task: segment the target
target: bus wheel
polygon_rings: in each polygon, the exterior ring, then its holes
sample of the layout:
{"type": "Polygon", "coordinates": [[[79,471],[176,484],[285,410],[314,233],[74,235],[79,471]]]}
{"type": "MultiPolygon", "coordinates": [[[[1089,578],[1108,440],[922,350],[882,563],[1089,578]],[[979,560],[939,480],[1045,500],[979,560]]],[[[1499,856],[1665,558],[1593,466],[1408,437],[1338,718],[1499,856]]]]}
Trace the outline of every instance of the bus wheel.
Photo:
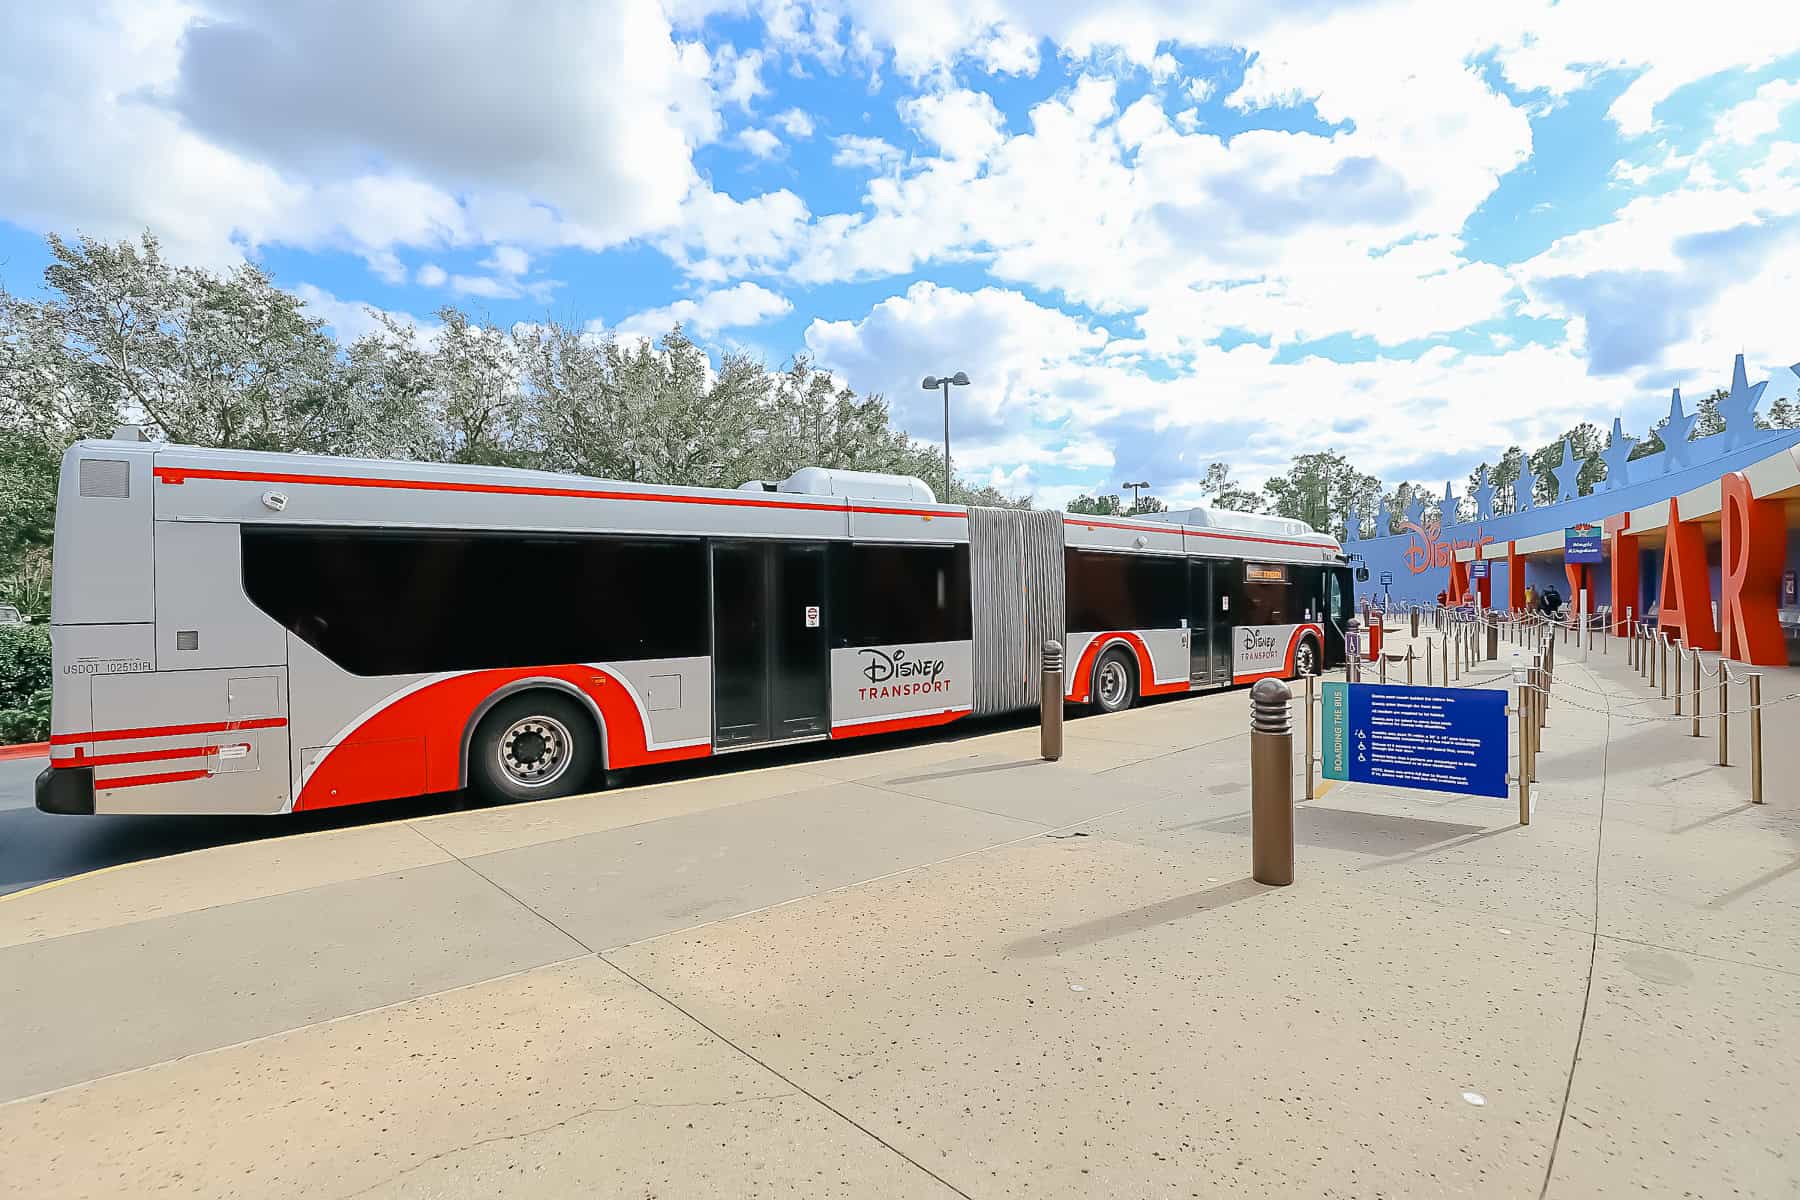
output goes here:
{"type": "Polygon", "coordinates": [[[1303,677],[1309,675],[1317,675],[1320,671],[1320,658],[1315,640],[1309,636],[1302,638],[1296,647],[1294,661],[1295,677],[1303,677]]]}
{"type": "Polygon", "coordinates": [[[1094,705],[1098,711],[1110,713],[1130,708],[1137,698],[1135,674],[1130,655],[1122,648],[1114,647],[1102,655],[1095,668],[1092,689],[1094,705]]]}
{"type": "Polygon", "coordinates": [[[471,787],[485,799],[497,802],[568,796],[584,789],[599,763],[599,740],[592,717],[576,701],[551,691],[533,691],[504,699],[485,715],[472,738],[469,758],[471,787]]]}

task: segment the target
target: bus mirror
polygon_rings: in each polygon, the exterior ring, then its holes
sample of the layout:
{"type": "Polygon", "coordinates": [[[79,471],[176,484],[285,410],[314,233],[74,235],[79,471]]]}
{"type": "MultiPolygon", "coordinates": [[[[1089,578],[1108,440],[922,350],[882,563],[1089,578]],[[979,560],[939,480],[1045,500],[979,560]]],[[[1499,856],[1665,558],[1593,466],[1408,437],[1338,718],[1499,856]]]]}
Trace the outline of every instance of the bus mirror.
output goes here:
{"type": "Polygon", "coordinates": [[[1355,575],[1357,582],[1367,582],[1371,576],[1368,567],[1358,567],[1355,575]]]}

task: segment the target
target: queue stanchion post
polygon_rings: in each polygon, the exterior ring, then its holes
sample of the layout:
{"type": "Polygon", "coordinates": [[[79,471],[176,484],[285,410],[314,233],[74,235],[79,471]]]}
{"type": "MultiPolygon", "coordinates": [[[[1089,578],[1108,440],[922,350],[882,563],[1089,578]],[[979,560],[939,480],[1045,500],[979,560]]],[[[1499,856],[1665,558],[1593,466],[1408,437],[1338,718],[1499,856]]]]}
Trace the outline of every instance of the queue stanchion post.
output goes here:
{"type": "Polygon", "coordinates": [[[1698,739],[1702,736],[1701,725],[1702,691],[1702,662],[1699,650],[1695,648],[1690,650],[1693,681],[1691,697],[1692,707],[1691,736],[1698,739]]]}
{"type": "Polygon", "coordinates": [[[1683,661],[1686,653],[1679,638],[1674,638],[1672,642],[1674,652],[1673,657],[1674,680],[1673,685],[1674,716],[1683,715],[1683,702],[1684,678],[1683,661]]]}
{"type": "Polygon", "coordinates": [[[1729,674],[1725,666],[1725,660],[1721,657],[1719,675],[1718,708],[1718,766],[1729,767],[1728,738],[1729,725],[1728,696],[1729,674]]]}
{"type": "Polygon", "coordinates": [[[1315,760],[1314,756],[1315,736],[1315,676],[1310,673],[1304,676],[1304,740],[1303,753],[1305,760],[1304,781],[1304,799],[1309,801],[1315,798],[1315,760]]]}
{"type": "Polygon", "coordinates": [[[1750,746],[1751,797],[1754,804],[1764,804],[1763,785],[1762,730],[1761,716],[1762,672],[1752,672],[1748,677],[1750,746]]]}

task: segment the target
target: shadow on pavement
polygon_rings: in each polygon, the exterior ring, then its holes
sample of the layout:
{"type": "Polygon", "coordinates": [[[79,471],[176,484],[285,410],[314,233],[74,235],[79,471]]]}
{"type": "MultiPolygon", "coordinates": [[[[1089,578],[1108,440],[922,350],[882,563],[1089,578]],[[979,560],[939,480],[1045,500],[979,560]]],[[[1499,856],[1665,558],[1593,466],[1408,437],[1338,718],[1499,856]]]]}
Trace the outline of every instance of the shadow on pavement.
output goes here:
{"type": "MultiPolygon", "coordinates": [[[[228,844],[438,814],[481,804],[459,792],[349,806],[339,809],[266,816],[66,816],[41,813],[33,807],[0,808],[0,895],[97,869],[228,844]]],[[[698,759],[623,773],[622,783],[631,785],[722,774],[753,767],[795,764],[894,748],[960,740],[1035,723],[1035,711],[967,722],[926,733],[895,733],[835,742],[815,742],[765,749],[753,755],[698,759]]],[[[30,765],[41,770],[41,760],[30,765]]]]}

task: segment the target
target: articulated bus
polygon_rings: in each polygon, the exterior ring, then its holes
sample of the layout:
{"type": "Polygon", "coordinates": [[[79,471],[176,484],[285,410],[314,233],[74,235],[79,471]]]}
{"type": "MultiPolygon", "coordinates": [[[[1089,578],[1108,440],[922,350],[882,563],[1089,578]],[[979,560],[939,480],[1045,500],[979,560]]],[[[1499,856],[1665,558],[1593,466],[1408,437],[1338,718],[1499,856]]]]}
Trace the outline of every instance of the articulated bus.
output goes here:
{"type": "Polygon", "coordinates": [[[59,813],[283,813],[470,788],[494,800],[561,796],[595,786],[607,771],[784,744],[922,728],[1037,705],[1043,642],[1066,643],[1067,702],[1118,711],[1145,697],[1315,671],[1341,661],[1352,590],[1339,546],[1297,521],[1199,509],[1154,520],[942,505],[919,479],[815,469],[733,490],[646,486],[524,470],[214,450],[154,443],[124,429],[113,439],[77,443],[63,458],[55,525],[51,765],[37,781],[37,807],[59,813]]]}

